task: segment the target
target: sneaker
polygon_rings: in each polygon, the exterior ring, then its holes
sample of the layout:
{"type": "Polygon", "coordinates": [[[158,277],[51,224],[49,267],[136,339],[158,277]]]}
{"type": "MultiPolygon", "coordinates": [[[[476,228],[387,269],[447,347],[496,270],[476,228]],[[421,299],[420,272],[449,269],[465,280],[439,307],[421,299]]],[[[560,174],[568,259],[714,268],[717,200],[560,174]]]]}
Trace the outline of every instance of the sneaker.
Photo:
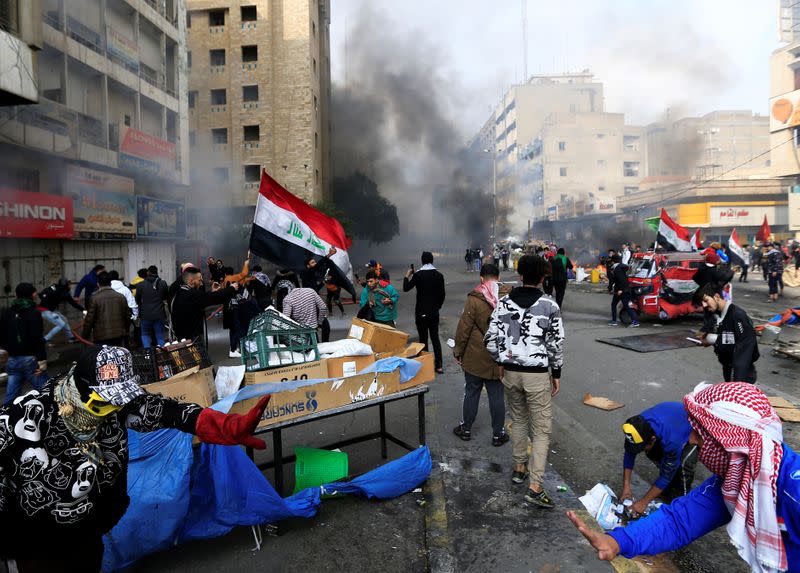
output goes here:
{"type": "Polygon", "coordinates": [[[638,322],[634,322],[630,324],[629,328],[638,328],[640,325],[640,323],[638,322]]]}
{"type": "Polygon", "coordinates": [[[229,351],[229,358],[240,358],[242,357],[241,353],[237,350],[235,351],[229,351]]]}
{"type": "Polygon", "coordinates": [[[610,321],[609,323],[608,321],[608,326],[617,327],[619,326],[619,322],[615,321],[610,321]]]}
{"type": "Polygon", "coordinates": [[[513,471],[511,479],[512,483],[517,484],[521,484],[527,481],[529,477],[529,473],[526,471],[522,472],[518,471],[513,471]]]}
{"type": "Polygon", "coordinates": [[[504,432],[498,436],[493,436],[492,441],[492,446],[499,447],[507,443],[510,439],[509,435],[504,432]]]}
{"type": "Polygon", "coordinates": [[[537,505],[544,508],[550,509],[554,508],[554,504],[547,494],[544,489],[538,493],[528,488],[524,496],[524,500],[529,503],[537,505]]]}
{"type": "Polygon", "coordinates": [[[460,424],[453,429],[453,433],[457,436],[464,441],[469,441],[471,438],[471,433],[469,429],[464,428],[462,424],[460,424]]]}

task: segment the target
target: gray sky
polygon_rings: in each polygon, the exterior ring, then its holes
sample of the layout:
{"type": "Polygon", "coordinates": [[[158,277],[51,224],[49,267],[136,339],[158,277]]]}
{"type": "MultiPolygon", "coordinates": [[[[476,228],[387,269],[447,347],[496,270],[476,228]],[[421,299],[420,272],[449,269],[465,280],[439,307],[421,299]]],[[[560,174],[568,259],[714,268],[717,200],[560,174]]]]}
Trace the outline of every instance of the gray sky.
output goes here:
{"type": "MultiPolygon", "coordinates": [[[[769,55],[778,45],[776,0],[527,0],[528,24],[528,74],[591,70],[605,85],[607,112],[625,112],[628,123],[645,123],[659,119],[667,107],[676,115],[700,114],[717,109],[749,109],[766,115],[769,92],[769,55]]],[[[509,84],[523,80],[521,0],[332,0],[331,30],[332,72],[335,81],[345,78],[346,53],[352,54],[358,39],[352,32],[366,4],[370,6],[374,25],[384,25],[395,35],[423,39],[437,64],[437,74],[447,79],[452,88],[453,113],[467,138],[478,129],[509,84]],[[345,51],[346,30],[350,30],[345,51]]]]}

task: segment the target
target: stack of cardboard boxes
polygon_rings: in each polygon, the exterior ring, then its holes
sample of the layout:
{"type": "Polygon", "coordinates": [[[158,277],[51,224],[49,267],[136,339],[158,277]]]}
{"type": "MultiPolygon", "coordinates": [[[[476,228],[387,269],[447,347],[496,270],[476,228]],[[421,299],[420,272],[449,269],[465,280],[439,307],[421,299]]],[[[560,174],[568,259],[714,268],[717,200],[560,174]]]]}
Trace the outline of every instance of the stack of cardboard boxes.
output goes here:
{"type": "MultiPolygon", "coordinates": [[[[433,380],[435,376],[433,354],[422,351],[422,344],[408,344],[408,334],[390,327],[354,318],[348,336],[371,346],[374,354],[365,356],[349,356],[245,373],[244,385],[305,380],[325,380],[318,383],[274,393],[259,427],[338,407],[355,402],[365,401],[401,391],[433,380]],[[422,364],[415,378],[401,384],[399,372],[356,374],[377,360],[389,357],[400,357],[414,359],[422,364]]],[[[148,391],[161,393],[181,401],[194,402],[206,407],[214,403],[217,399],[211,367],[201,370],[196,368],[162,382],[145,386],[148,391]]],[[[237,402],[231,409],[231,413],[246,413],[258,399],[237,402]]]]}

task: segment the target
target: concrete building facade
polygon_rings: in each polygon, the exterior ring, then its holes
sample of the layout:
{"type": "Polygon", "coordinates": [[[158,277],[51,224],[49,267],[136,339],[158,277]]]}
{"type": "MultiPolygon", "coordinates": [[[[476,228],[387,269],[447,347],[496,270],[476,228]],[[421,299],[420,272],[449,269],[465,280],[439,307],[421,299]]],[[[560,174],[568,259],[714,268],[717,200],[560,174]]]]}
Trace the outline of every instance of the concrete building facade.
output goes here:
{"type": "Polygon", "coordinates": [[[176,244],[185,238],[185,199],[189,177],[188,115],[185,37],[185,8],[182,0],[39,0],[20,4],[39,6],[38,19],[42,36],[42,48],[35,57],[38,70],[37,104],[0,107],[0,259],[5,270],[0,307],[18,281],[27,280],[41,288],[62,276],[76,281],[97,262],[130,279],[140,267],[156,263],[167,280],[175,276],[176,244]]]}
{"type": "Polygon", "coordinates": [[[642,128],[625,125],[623,114],[591,113],[553,113],[545,120],[538,136],[526,154],[521,156],[521,186],[523,194],[534,196],[534,220],[559,219],[592,213],[599,214],[616,212],[615,202],[618,197],[637,192],[641,174],[642,152],[642,128]]]}
{"type": "Polygon", "coordinates": [[[243,223],[256,202],[261,168],[265,169],[291,192],[312,203],[328,198],[330,174],[330,69],[329,0],[188,0],[187,29],[189,56],[189,115],[191,134],[193,187],[204,196],[207,206],[240,207],[243,223]]]}
{"type": "Polygon", "coordinates": [[[43,47],[42,40],[41,6],[39,0],[1,0],[0,5],[0,70],[4,70],[0,75],[0,106],[4,106],[36,103],[38,99],[38,87],[37,52],[43,47]]]}

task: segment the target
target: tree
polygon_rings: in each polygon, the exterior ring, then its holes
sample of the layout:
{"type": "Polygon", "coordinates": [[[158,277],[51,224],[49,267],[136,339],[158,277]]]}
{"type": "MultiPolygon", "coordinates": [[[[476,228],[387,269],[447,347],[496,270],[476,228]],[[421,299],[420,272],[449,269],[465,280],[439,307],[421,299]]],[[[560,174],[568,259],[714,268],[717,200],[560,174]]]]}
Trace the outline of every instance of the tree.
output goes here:
{"type": "Polygon", "coordinates": [[[334,178],[332,185],[332,193],[334,206],[350,222],[353,234],[357,238],[365,239],[371,243],[386,243],[399,234],[399,222],[396,206],[381,195],[375,182],[361,172],[357,171],[350,176],[334,178]]]}

